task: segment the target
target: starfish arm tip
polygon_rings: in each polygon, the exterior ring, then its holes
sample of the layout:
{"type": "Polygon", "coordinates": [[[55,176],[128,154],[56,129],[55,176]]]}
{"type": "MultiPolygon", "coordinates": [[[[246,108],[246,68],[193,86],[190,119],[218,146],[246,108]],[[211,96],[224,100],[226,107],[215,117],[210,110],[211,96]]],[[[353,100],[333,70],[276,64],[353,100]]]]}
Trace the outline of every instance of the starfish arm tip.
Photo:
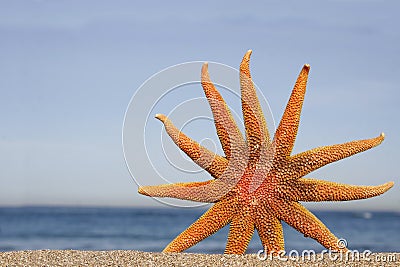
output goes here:
{"type": "Polygon", "coordinates": [[[385,137],[385,136],[384,132],[381,132],[381,133],[378,137],[374,138],[377,142],[377,144],[375,146],[379,145],[384,141],[385,137]]]}
{"type": "Polygon", "coordinates": [[[243,59],[244,59],[243,62],[244,63],[248,63],[246,64],[247,66],[250,59],[251,53],[252,55],[252,51],[251,49],[247,51],[243,59]]]}
{"type": "Polygon", "coordinates": [[[241,68],[241,69],[245,67],[248,68],[249,66],[250,57],[252,53],[252,50],[251,49],[247,51],[244,56],[240,66],[241,68]]]}
{"type": "Polygon", "coordinates": [[[309,64],[304,64],[302,71],[307,73],[308,74],[310,70],[310,68],[311,68],[309,64]]]}
{"type": "Polygon", "coordinates": [[[208,62],[204,62],[201,70],[201,75],[202,81],[209,81],[208,72],[208,62]]]}
{"type": "Polygon", "coordinates": [[[147,187],[139,186],[138,190],[138,194],[139,193],[146,196],[150,196],[146,191],[145,187],[146,188],[147,187]]]}
{"type": "Polygon", "coordinates": [[[247,74],[251,80],[250,76],[249,69],[249,67],[250,57],[252,53],[252,50],[248,50],[244,56],[240,65],[240,72],[243,73],[247,74]]]}
{"type": "Polygon", "coordinates": [[[383,185],[386,185],[387,190],[388,190],[394,186],[394,182],[392,181],[386,183],[383,185]]]}
{"type": "Polygon", "coordinates": [[[163,122],[165,121],[167,117],[163,114],[157,114],[156,113],[155,118],[163,122]]]}

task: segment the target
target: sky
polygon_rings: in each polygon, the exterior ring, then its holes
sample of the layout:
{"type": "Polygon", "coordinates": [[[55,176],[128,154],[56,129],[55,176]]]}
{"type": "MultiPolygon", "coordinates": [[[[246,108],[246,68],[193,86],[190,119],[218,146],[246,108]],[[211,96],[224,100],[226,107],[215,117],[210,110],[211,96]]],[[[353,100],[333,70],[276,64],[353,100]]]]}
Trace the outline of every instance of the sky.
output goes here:
{"type": "MultiPolygon", "coordinates": [[[[181,103],[203,97],[200,85],[184,86],[162,98],[158,89],[143,88],[149,78],[168,67],[187,62],[217,62],[236,69],[248,48],[253,50],[251,65],[252,77],[268,104],[274,121],[279,121],[296,78],[304,63],[312,66],[294,153],[321,146],[374,137],[384,132],[386,137],[384,142],[376,148],[329,165],[313,173],[309,177],[350,184],[373,185],[394,181],[396,186],[382,196],[371,199],[341,203],[306,203],[309,208],[355,210],[372,209],[400,211],[398,152],[400,145],[399,105],[400,93],[397,80],[400,75],[399,1],[268,1],[246,4],[241,1],[170,1],[161,4],[154,1],[38,1],[0,1],[0,206],[64,205],[79,206],[164,206],[162,202],[137,194],[137,183],[158,184],[161,176],[169,181],[189,181],[207,179],[207,174],[199,172],[171,143],[159,122],[153,118],[156,113],[185,113],[175,118],[191,137],[221,152],[205,100],[189,103],[196,115],[205,118],[191,122],[184,110],[179,109],[181,103]],[[131,143],[146,141],[146,154],[138,150],[137,157],[128,170],[123,150],[133,150],[122,145],[124,117],[132,98],[135,103],[148,103],[155,99],[163,99],[148,108],[148,113],[128,115],[147,124],[128,125],[133,129],[131,143]],[[172,166],[161,149],[164,143],[174,163],[195,170],[189,173],[172,166]],[[140,169],[148,157],[161,174],[140,169]]],[[[221,91],[237,114],[236,118],[240,122],[240,101],[226,90],[221,91]]],[[[217,64],[210,64],[211,78],[218,78],[217,64]]]]}

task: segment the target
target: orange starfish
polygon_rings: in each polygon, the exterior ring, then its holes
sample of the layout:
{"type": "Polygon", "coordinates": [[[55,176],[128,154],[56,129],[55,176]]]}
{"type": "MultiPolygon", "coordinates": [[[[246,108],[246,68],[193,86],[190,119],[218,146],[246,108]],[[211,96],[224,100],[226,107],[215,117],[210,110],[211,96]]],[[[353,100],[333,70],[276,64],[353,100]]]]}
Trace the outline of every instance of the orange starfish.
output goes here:
{"type": "Polygon", "coordinates": [[[196,163],[216,179],[203,182],[180,183],[154,186],[144,186],[139,188],[139,193],[155,197],[168,197],[203,202],[214,202],[215,204],[195,222],[177,237],[165,248],[163,252],[182,252],[229,224],[230,228],[225,253],[243,255],[256,228],[263,246],[267,252],[277,252],[284,249],[284,242],[281,221],[285,222],[308,237],[313,238],[327,248],[333,250],[347,250],[338,244],[338,240],[320,220],[299,203],[299,201],[342,201],[368,198],[382,194],[393,186],[393,181],[377,186],[360,186],[343,184],[302,177],[323,166],[379,145],[384,139],[384,133],[375,138],[316,148],[293,156],[291,155],[298,129],[300,117],[310,65],[304,65],[298,77],[283,116],[272,140],[269,135],[266,124],[249,71],[250,49],[245,55],[240,66],[240,80],[242,108],[246,134],[245,139],[238,128],[225,102],[209,78],[207,62],[202,66],[201,83],[213,113],[215,125],[225,156],[218,155],[197,143],[178,130],[166,116],[158,114],[155,117],[163,122],[167,132],[178,147],[182,150],[196,163]]]}

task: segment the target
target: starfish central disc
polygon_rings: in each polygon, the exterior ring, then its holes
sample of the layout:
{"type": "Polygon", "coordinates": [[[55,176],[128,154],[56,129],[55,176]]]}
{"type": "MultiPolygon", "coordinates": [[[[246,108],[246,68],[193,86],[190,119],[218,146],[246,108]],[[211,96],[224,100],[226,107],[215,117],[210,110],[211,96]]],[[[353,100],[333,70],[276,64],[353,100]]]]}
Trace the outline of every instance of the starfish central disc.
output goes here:
{"type": "Polygon", "coordinates": [[[208,64],[204,63],[201,73],[201,83],[213,114],[215,127],[225,155],[221,156],[209,150],[179,131],[167,117],[161,114],[155,115],[164,125],[167,132],[176,145],[183,151],[197,164],[214,178],[204,182],[193,182],[139,187],[139,194],[155,197],[168,197],[194,201],[214,203],[212,207],[167,246],[163,252],[182,252],[229,224],[230,228],[225,253],[236,254],[244,254],[255,229],[257,230],[263,246],[268,253],[284,250],[284,243],[281,221],[285,222],[306,236],[314,239],[328,249],[335,250],[347,250],[338,243],[338,238],[315,216],[299,202],[306,201],[343,201],[370,198],[384,193],[393,186],[393,182],[375,186],[362,186],[342,184],[303,177],[311,172],[328,164],[372,148],[380,144],[384,139],[384,133],[374,138],[315,148],[295,155],[291,155],[298,129],[310,66],[304,65],[296,81],[280,123],[273,137],[269,135],[266,123],[250,73],[249,65],[251,49],[245,55],[240,65],[240,81],[242,109],[245,127],[245,135],[243,136],[234,120],[228,107],[210,79],[208,71],[208,64]]]}

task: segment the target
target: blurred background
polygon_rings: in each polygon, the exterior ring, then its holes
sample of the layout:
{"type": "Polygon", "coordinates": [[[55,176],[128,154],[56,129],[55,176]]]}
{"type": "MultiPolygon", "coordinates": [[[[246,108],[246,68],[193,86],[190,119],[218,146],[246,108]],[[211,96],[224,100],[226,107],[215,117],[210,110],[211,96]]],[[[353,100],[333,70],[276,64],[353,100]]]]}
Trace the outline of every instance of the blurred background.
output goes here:
{"type": "MultiPolygon", "coordinates": [[[[73,207],[83,213],[96,207],[133,208],[138,213],[144,206],[164,210],[165,205],[137,193],[137,185],[130,175],[125,163],[122,145],[122,128],[125,112],[132,97],[144,82],[154,74],[172,65],[190,61],[215,61],[237,68],[244,53],[249,49],[253,50],[251,68],[254,81],[267,99],[274,118],[279,121],[298,73],[305,62],[312,65],[307,93],[294,152],[300,152],[315,147],[374,137],[385,131],[386,139],[379,147],[325,167],[313,173],[311,177],[344,183],[374,185],[394,181],[395,185],[390,191],[377,198],[343,203],[306,203],[307,207],[318,211],[330,210],[351,212],[359,219],[377,218],[374,212],[389,212],[393,219],[386,228],[399,227],[398,216],[400,209],[398,154],[400,147],[398,116],[400,112],[398,80],[400,73],[400,19],[398,15],[400,3],[396,1],[306,1],[285,3],[274,1],[259,3],[200,1],[190,3],[171,1],[162,4],[154,1],[0,1],[0,207],[6,207],[0,218],[9,223],[13,212],[26,215],[29,208],[46,207],[41,213],[47,214],[49,206],[68,211],[73,207]]],[[[185,209],[189,217],[172,235],[176,235],[197,217],[185,209]]],[[[142,172],[142,179],[148,179],[148,184],[156,183],[156,177],[142,172]]],[[[158,150],[158,143],[150,140],[147,149],[152,152],[158,150]]],[[[161,123],[155,122],[158,130],[153,136],[158,139],[162,129],[161,123]]],[[[400,241],[398,231],[390,234],[398,245],[400,241]]],[[[18,245],[3,245],[3,250],[18,249],[18,245]]],[[[192,181],[181,173],[177,180],[192,181]]],[[[5,226],[0,224],[0,234],[8,233],[5,226]]],[[[203,131],[204,136],[209,136],[209,131],[203,131]]],[[[165,158],[159,155],[160,164],[165,158]]],[[[213,126],[210,120],[209,126],[212,132],[213,126]]],[[[163,221],[155,215],[154,220],[163,221]]],[[[172,238],[167,235],[165,243],[172,238]]]]}

